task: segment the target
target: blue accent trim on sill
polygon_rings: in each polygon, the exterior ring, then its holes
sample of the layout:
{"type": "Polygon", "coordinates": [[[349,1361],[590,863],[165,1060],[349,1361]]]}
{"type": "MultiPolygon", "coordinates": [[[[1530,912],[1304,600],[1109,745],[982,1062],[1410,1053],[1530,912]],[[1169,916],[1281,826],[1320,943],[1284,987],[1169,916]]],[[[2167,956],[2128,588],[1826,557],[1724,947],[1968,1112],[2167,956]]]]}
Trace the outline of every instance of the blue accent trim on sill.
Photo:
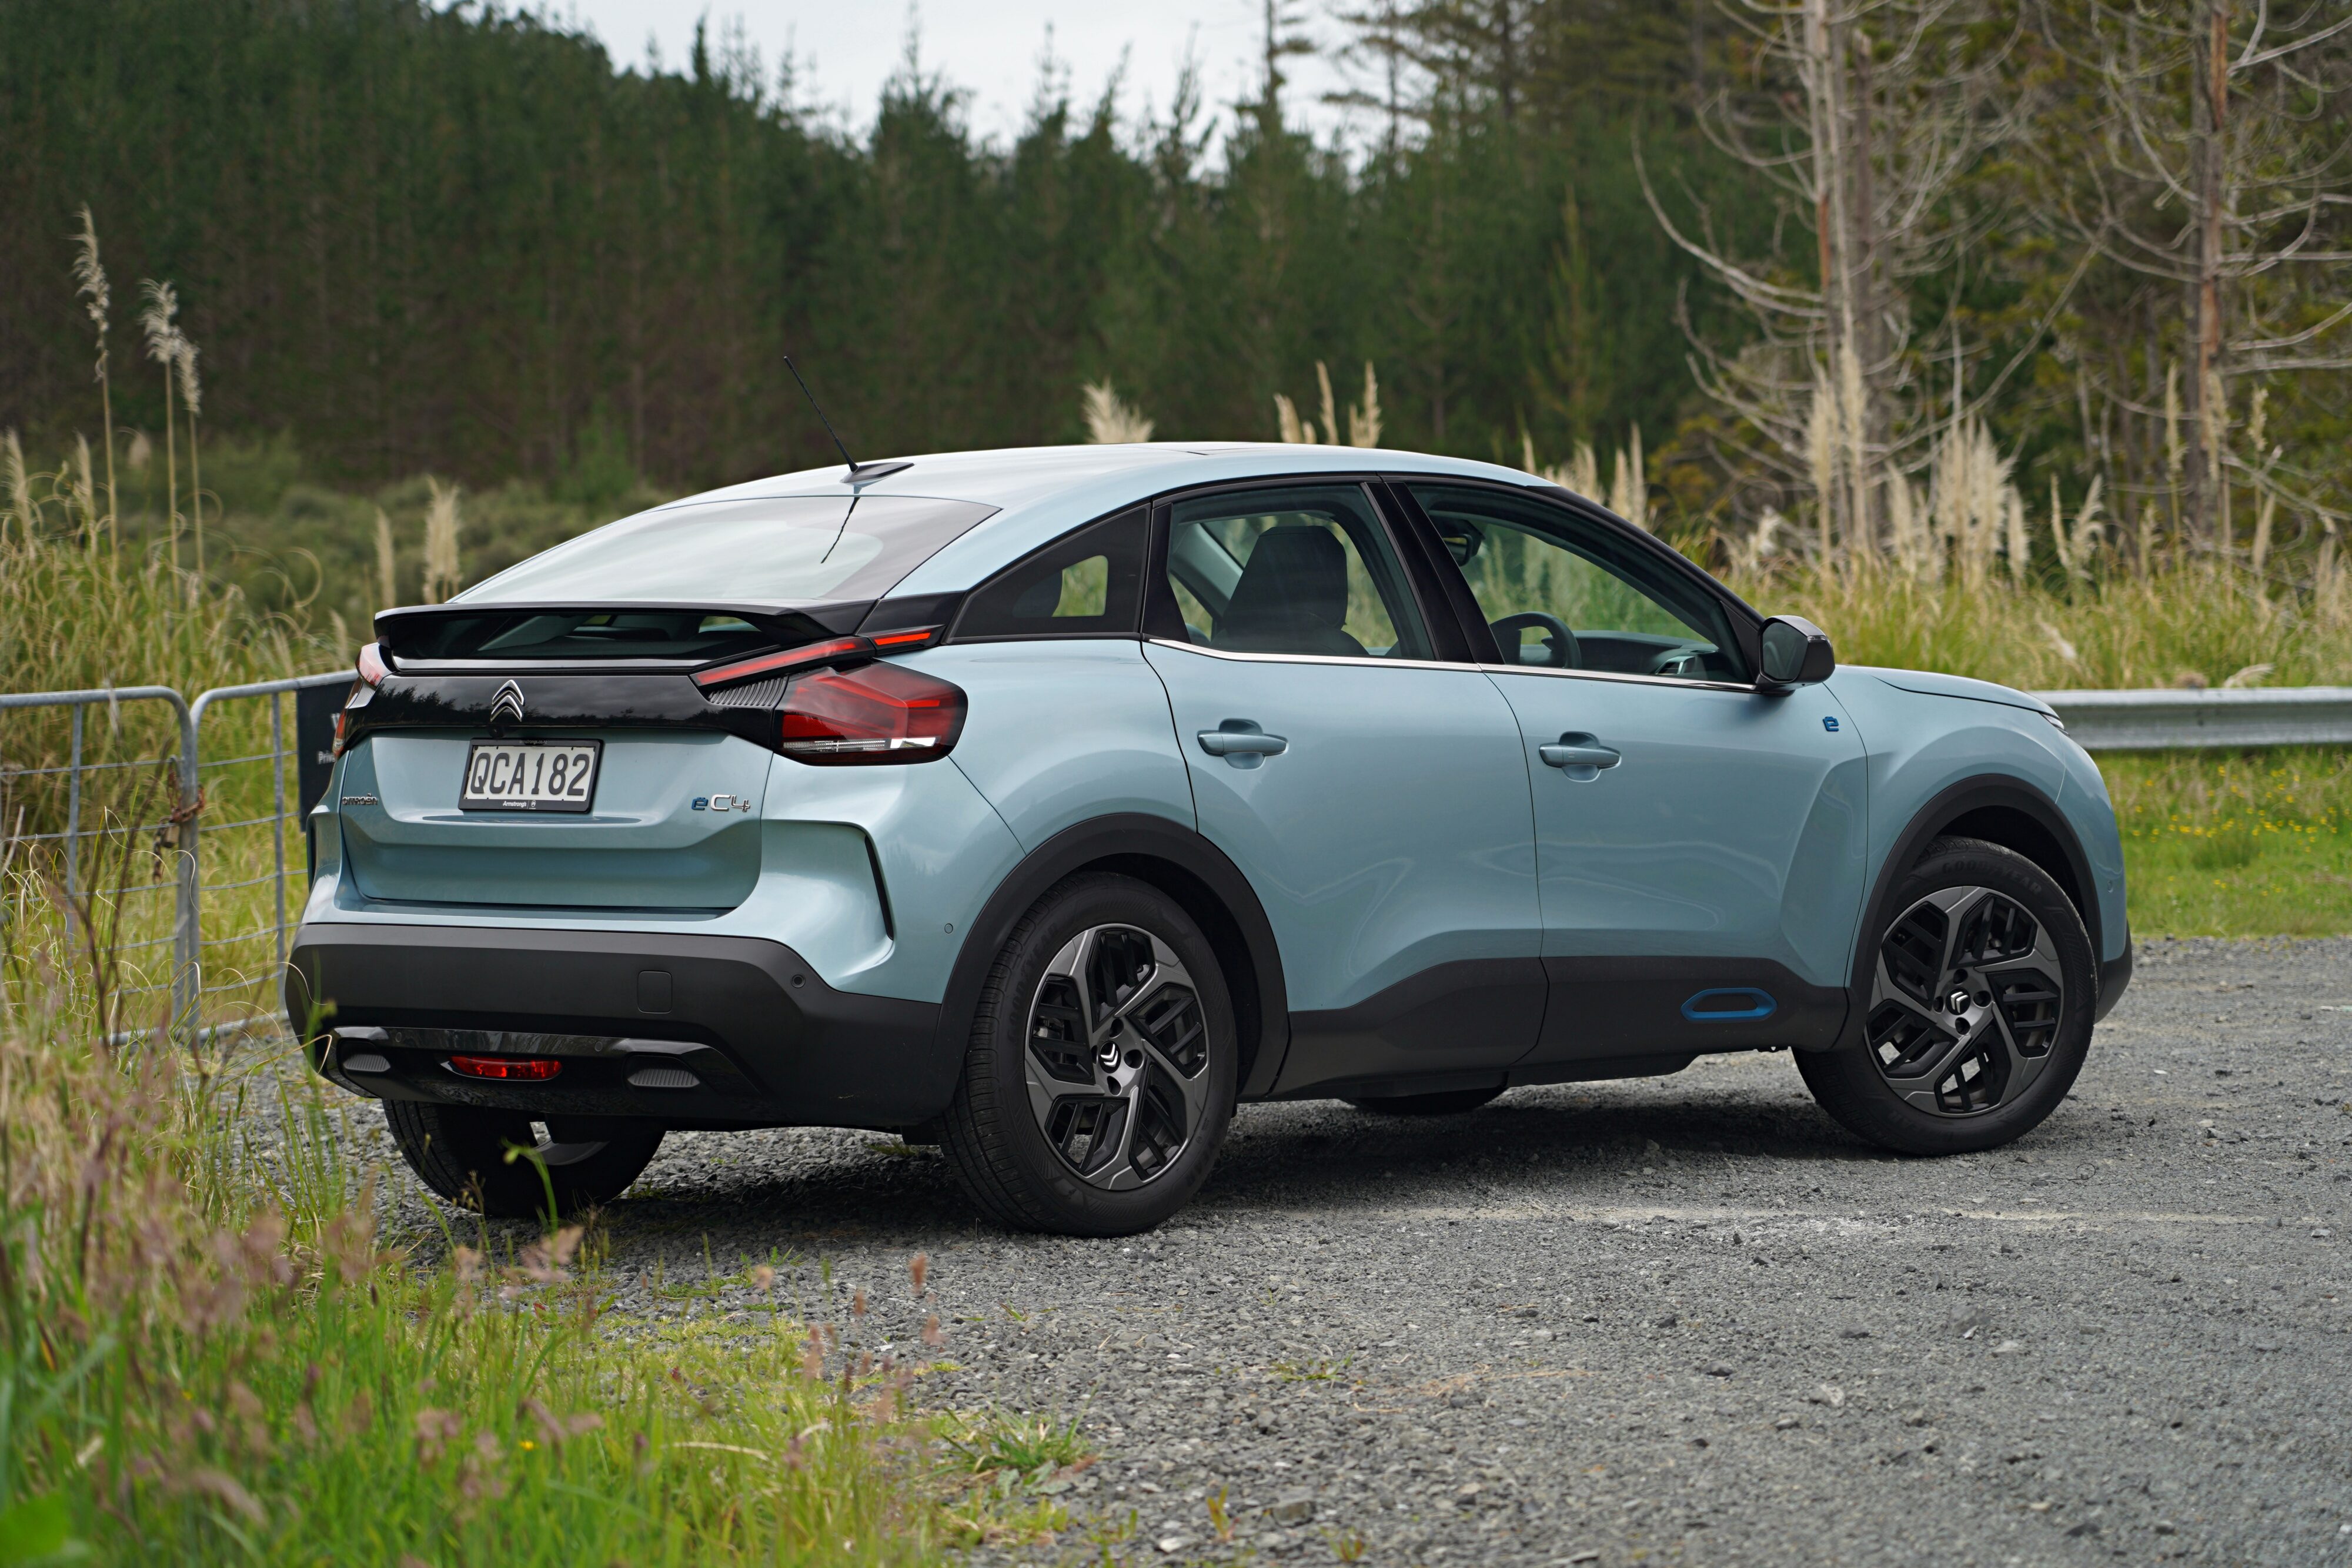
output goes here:
{"type": "Polygon", "coordinates": [[[1723,988],[1702,990],[1682,1003],[1681,1011],[1685,1019],[1696,1022],[1725,1021],[1754,1021],[1770,1017],[1777,1009],[1777,1004],[1769,993],[1752,988],[1723,988]],[[1743,1009],[1703,1007],[1710,998],[1752,998],[1751,1005],[1743,1009]]]}

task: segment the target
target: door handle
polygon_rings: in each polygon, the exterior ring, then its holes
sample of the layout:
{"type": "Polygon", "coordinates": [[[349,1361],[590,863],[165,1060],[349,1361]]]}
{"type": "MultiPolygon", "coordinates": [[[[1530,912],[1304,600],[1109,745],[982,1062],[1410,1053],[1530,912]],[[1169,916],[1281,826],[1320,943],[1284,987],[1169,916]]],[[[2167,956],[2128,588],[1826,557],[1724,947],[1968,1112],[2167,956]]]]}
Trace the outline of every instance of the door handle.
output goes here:
{"type": "Polygon", "coordinates": [[[1622,752],[1601,744],[1590,732],[1570,732],[1562,735],[1558,742],[1540,745],[1537,750],[1544,764],[1562,769],[1574,781],[1590,781],[1597,778],[1600,771],[1617,766],[1622,759],[1622,752]]]}
{"type": "Polygon", "coordinates": [[[1200,746],[1209,755],[1224,758],[1233,767],[1247,768],[1260,766],[1265,757],[1279,755],[1287,749],[1287,738],[1265,733],[1254,720],[1226,719],[1216,729],[1199,732],[1196,737],[1200,746]]]}

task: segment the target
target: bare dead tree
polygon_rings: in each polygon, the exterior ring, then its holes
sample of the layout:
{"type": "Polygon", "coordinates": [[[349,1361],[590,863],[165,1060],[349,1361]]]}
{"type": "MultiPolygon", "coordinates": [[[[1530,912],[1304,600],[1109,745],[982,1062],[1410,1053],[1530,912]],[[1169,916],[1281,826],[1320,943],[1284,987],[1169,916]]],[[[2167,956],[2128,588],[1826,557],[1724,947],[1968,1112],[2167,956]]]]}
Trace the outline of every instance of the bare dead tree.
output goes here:
{"type": "Polygon", "coordinates": [[[1966,174],[2011,131],[2014,118],[2000,91],[2002,63],[2015,32],[1999,29],[1987,0],[1724,0],[1724,13],[1754,41],[1757,68],[1740,80],[1718,80],[1698,120],[1717,148],[1785,192],[1789,214],[1813,241],[1807,258],[1780,232],[1774,254],[1734,256],[1702,204],[1690,197],[1691,218],[1678,223],[1643,171],[1643,189],[1665,232],[1744,304],[1761,331],[1756,343],[1728,356],[1693,336],[1695,371],[1709,393],[1766,439],[1751,455],[1819,497],[1822,546],[1877,547],[1886,477],[1921,466],[1940,416],[1954,425],[1969,410],[1938,404],[1914,340],[1914,289],[1921,277],[1948,267],[1986,221],[1956,198],[1966,174]]]}
{"type": "MultiPolygon", "coordinates": [[[[2035,0],[2039,29],[2063,65],[2095,86],[2097,108],[2090,145],[2043,139],[2038,160],[2056,197],[2052,208],[2066,233],[2119,268],[2179,292],[2187,453],[2179,465],[2179,526],[2195,544],[2229,544],[2229,469],[2269,489],[2275,467],[2258,452],[2243,462],[2231,453],[2232,383],[2352,369],[2352,335],[2335,330],[2352,317],[2352,301],[2342,301],[2346,211],[2352,206],[2352,133],[2344,121],[2347,89],[2352,89],[2352,16],[2339,0],[2312,0],[2288,13],[2264,0],[2035,0]]],[[[2163,416],[2126,398],[2126,406],[2150,420],[2163,416]]]]}

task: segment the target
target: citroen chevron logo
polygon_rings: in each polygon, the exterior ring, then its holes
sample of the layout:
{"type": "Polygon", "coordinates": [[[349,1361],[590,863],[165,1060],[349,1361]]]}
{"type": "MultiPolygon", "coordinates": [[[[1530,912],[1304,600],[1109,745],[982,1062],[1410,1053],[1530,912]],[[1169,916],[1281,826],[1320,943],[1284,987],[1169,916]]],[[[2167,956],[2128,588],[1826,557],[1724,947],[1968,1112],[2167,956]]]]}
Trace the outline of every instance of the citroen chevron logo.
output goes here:
{"type": "Polygon", "coordinates": [[[509,679],[498,689],[492,700],[489,717],[492,724],[519,723],[523,719],[525,701],[521,689],[514,680],[509,679]]]}

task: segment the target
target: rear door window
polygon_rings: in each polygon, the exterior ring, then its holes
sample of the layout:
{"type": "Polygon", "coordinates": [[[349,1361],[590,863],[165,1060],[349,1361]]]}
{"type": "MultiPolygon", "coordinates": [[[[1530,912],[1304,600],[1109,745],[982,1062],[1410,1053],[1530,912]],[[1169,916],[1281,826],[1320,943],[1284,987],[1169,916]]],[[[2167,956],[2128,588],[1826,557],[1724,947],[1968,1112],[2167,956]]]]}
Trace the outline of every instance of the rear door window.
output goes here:
{"type": "Polygon", "coordinates": [[[1427,660],[1430,644],[1392,545],[1364,489],[1358,485],[1318,485],[1236,491],[1178,500],[1171,507],[1165,583],[1192,643],[1224,652],[1427,660]]]}

